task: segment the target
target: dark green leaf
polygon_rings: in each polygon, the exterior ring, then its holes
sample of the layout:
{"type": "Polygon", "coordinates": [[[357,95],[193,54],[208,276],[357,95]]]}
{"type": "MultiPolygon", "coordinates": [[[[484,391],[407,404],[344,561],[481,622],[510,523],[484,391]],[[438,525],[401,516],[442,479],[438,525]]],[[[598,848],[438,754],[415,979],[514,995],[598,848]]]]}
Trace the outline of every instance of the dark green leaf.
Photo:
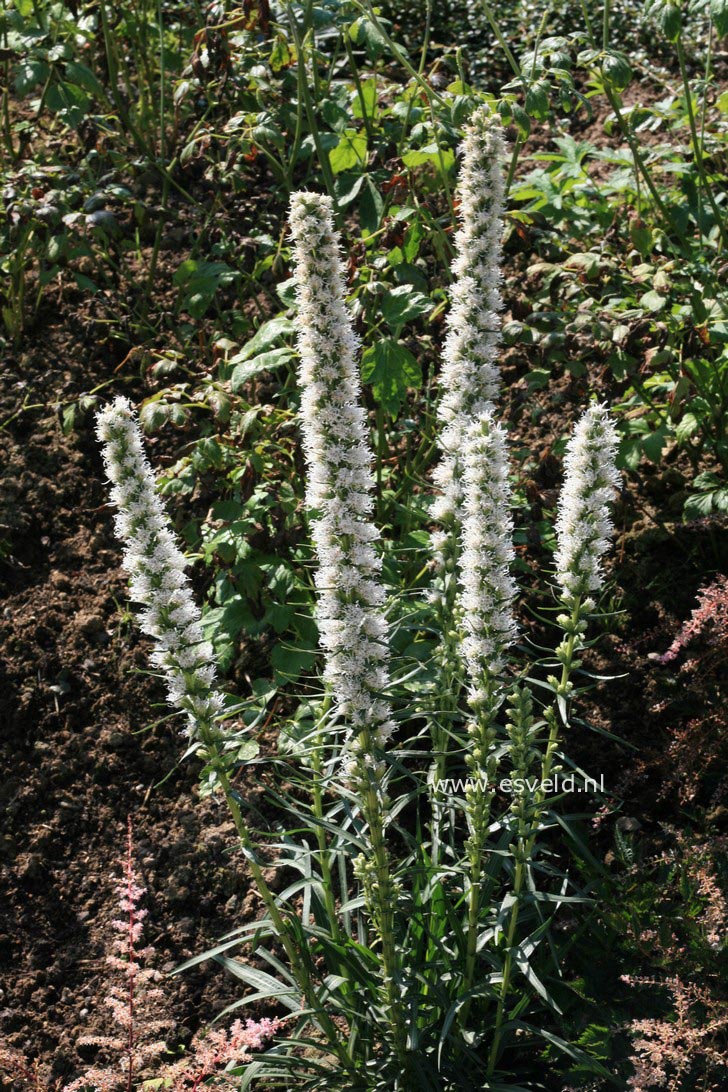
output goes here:
{"type": "Polygon", "coordinates": [[[632,70],[626,56],[622,53],[615,51],[608,51],[603,62],[603,72],[606,82],[619,92],[623,91],[631,81],[632,75],[632,70]]]}
{"type": "Polygon", "coordinates": [[[389,326],[394,330],[406,323],[433,309],[432,299],[405,284],[392,289],[387,289],[383,296],[381,306],[382,313],[389,326]]]}
{"type": "Polygon", "coordinates": [[[252,359],[240,362],[234,369],[231,376],[231,387],[234,392],[238,391],[248,380],[264,371],[269,371],[281,366],[291,360],[294,354],[291,348],[282,347],[262,353],[252,359]]]}
{"type": "Polygon", "coordinates": [[[683,512],[686,519],[698,519],[709,515],[713,511],[715,494],[711,492],[692,494],[685,502],[683,512]]]}
{"type": "Polygon", "coordinates": [[[711,0],[710,7],[710,11],[714,26],[719,37],[723,37],[728,35],[728,0],[711,0]]]}
{"type": "Polygon", "coordinates": [[[419,388],[422,381],[421,368],[412,353],[392,338],[385,338],[365,350],[362,356],[362,379],[372,384],[374,395],[392,417],[397,417],[408,388],[419,388]]]}

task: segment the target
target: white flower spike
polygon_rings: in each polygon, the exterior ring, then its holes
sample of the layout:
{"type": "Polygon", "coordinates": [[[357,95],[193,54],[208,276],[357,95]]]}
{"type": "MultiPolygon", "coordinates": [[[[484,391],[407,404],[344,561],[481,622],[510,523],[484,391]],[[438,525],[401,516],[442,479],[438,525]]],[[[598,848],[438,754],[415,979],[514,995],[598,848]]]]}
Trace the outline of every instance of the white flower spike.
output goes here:
{"type": "Polygon", "coordinates": [[[165,674],[169,702],[187,714],[189,737],[196,738],[200,724],[210,725],[223,709],[223,698],[214,686],[215,670],[212,645],[204,639],[200,611],[194,600],[190,583],[185,571],[188,561],[178,548],[168,517],[156,491],[154,474],[144,452],[142,437],[133,407],[126,398],[120,397],[97,414],[97,437],[102,444],[105,469],[112,485],[111,500],[118,510],[115,522],[116,535],[124,543],[124,566],[130,574],[130,598],[143,605],[140,622],[143,631],[154,639],[156,647],[151,659],[165,674]]]}
{"type": "Polygon", "coordinates": [[[454,240],[456,255],[452,268],[454,279],[444,347],[441,386],[443,392],[438,409],[441,427],[438,441],[444,457],[435,474],[435,480],[441,491],[434,518],[447,521],[458,515],[462,492],[459,456],[468,426],[496,400],[500,385],[500,373],[496,362],[501,336],[501,247],[505,185],[503,167],[505,148],[500,120],[484,105],[474,112],[461,149],[462,157],[458,186],[460,225],[454,240]]]}
{"type": "Polygon", "coordinates": [[[319,561],[316,582],[318,593],[317,622],[325,659],[324,677],[349,728],[346,771],[351,780],[371,783],[368,771],[378,780],[383,772],[381,753],[394,728],[388,698],[388,628],[384,612],[385,593],[380,580],[381,561],[373,544],[379,535],[371,519],[374,483],[365,413],[360,401],[361,387],[355,360],[358,344],[345,303],[344,277],[329,197],[304,192],[293,195],[290,214],[299,315],[301,414],[304,450],[308,466],[307,503],[312,512],[312,536],[319,561]]]}
{"type": "Polygon", "coordinates": [[[602,560],[609,547],[613,526],[609,507],[620,481],[615,461],[618,437],[606,405],[593,403],[586,411],[577,424],[567,445],[565,457],[565,482],[559,499],[556,525],[557,547],[555,556],[556,576],[564,601],[570,604],[579,597],[600,589],[604,580],[602,560]]]}
{"type": "Polygon", "coordinates": [[[487,706],[492,698],[494,683],[504,671],[506,651],[516,638],[517,628],[512,609],[519,589],[509,570],[514,558],[513,538],[512,499],[509,483],[505,430],[493,420],[492,411],[485,411],[468,430],[463,454],[463,517],[460,574],[459,609],[465,633],[463,655],[470,681],[470,701],[474,711],[487,706]]]}

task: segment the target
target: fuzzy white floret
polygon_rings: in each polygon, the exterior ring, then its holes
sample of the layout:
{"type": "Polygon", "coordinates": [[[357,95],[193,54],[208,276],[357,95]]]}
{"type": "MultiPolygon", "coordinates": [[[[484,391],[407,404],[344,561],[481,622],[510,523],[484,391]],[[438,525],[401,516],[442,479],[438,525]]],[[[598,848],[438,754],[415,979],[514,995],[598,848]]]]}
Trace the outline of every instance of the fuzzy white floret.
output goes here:
{"type": "Polygon", "coordinates": [[[463,451],[463,499],[462,546],[460,561],[459,606],[465,632],[463,654],[469,677],[471,702],[477,704],[491,683],[503,672],[506,652],[518,633],[512,608],[517,594],[517,586],[509,570],[514,559],[513,539],[512,500],[508,479],[505,431],[493,419],[492,413],[486,411],[468,430],[463,451]]]}
{"type": "Polygon", "coordinates": [[[590,406],[578,422],[568,443],[564,460],[565,479],[559,500],[556,525],[557,547],[555,558],[556,575],[564,600],[569,601],[590,591],[598,591],[603,585],[603,558],[609,547],[613,526],[609,508],[620,480],[615,462],[618,439],[616,430],[605,405],[595,403],[590,406]]]}
{"type": "Polygon", "coordinates": [[[452,269],[454,279],[444,347],[441,382],[442,394],[438,409],[440,424],[439,444],[444,456],[434,479],[441,492],[434,516],[438,521],[447,522],[458,517],[462,498],[462,470],[460,456],[466,430],[497,398],[500,386],[500,374],[497,362],[500,339],[502,301],[500,268],[504,185],[503,165],[505,150],[500,121],[486,106],[474,112],[464,140],[458,186],[460,224],[454,239],[455,253],[452,269]]]}
{"type": "Polygon", "coordinates": [[[127,399],[120,397],[97,414],[96,424],[106,471],[112,486],[110,497],[119,510],[115,518],[115,532],[124,545],[124,565],[130,576],[130,595],[144,608],[140,615],[140,627],[156,641],[151,661],[163,671],[166,679],[168,701],[187,713],[189,734],[195,735],[201,721],[211,721],[223,708],[222,696],[214,688],[215,672],[213,648],[203,637],[200,611],[195,602],[186,570],[189,563],[178,547],[167,516],[156,490],[154,474],[144,452],[142,437],[133,407],[127,399]]]}
{"type": "Polygon", "coordinates": [[[329,198],[300,192],[292,198],[290,222],[294,245],[294,276],[298,293],[302,444],[308,468],[306,498],[312,517],[311,532],[319,563],[316,576],[318,637],[325,654],[324,678],[330,686],[339,712],[347,717],[350,729],[343,764],[344,772],[355,781],[369,771],[382,772],[377,756],[361,750],[365,738],[380,752],[392,731],[391,710],[381,695],[389,688],[387,624],[383,611],[385,595],[380,579],[381,561],[373,545],[379,536],[371,519],[374,481],[366,415],[361,403],[361,387],[355,358],[359,347],[345,301],[344,273],[329,198]]]}

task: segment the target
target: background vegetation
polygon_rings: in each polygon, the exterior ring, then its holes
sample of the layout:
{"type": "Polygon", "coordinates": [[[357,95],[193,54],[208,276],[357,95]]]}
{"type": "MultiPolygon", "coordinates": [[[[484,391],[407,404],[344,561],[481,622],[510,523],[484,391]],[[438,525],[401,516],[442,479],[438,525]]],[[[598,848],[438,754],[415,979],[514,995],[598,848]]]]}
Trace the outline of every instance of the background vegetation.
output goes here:
{"type": "MultiPolygon", "coordinates": [[[[390,582],[411,589],[419,577],[393,548],[422,546],[428,523],[422,492],[434,451],[434,407],[455,220],[456,149],[473,106],[489,101],[507,124],[511,153],[504,270],[506,411],[518,473],[519,567],[527,584],[549,560],[558,465],[570,421],[593,390],[616,407],[625,484],[614,569],[616,614],[593,668],[609,675],[630,668],[633,678],[590,718],[628,742],[572,741],[606,769],[609,793],[590,850],[575,851],[570,868],[591,870],[594,904],[565,927],[571,1037],[596,1065],[545,1053],[556,1087],[601,1087],[597,1066],[606,1066],[617,1086],[708,1090],[725,1077],[725,905],[721,891],[725,818],[725,585],[716,578],[725,565],[728,360],[726,269],[728,147],[725,0],[575,0],[404,4],[343,0],[297,3],[54,2],[16,0],[0,14],[2,181],[0,307],[9,396],[3,404],[2,431],[20,442],[53,419],[52,443],[64,452],[88,445],[94,408],[119,391],[140,404],[143,424],[164,467],[163,489],[196,567],[208,630],[230,689],[255,695],[245,714],[266,754],[287,757],[311,725],[311,706],[290,693],[315,696],[310,553],[301,529],[302,483],[287,212],[291,191],[307,187],[332,195],[349,257],[349,296],[363,340],[362,370],[377,456],[377,520],[385,528],[390,582]],[[701,612],[669,658],[664,655],[693,609],[701,612]]],[[[43,534],[43,499],[26,515],[9,474],[0,530],[0,552],[11,590],[28,586],[22,566],[44,567],[33,545],[43,534]]],[[[10,816],[11,866],[26,848],[21,824],[10,816]]],[[[57,705],[72,684],[59,673],[49,681],[57,705]]],[[[9,1029],[22,1042],[29,1014],[9,1029]]]]}

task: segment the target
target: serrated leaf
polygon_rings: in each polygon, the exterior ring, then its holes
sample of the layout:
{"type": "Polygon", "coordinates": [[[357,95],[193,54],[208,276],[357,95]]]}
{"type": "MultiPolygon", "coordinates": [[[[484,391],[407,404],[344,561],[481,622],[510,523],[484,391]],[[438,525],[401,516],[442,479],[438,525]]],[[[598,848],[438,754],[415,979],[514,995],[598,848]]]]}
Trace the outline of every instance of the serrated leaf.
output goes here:
{"type": "Polygon", "coordinates": [[[194,318],[202,318],[213,301],[219,287],[230,284],[239,277],[238,273],[224,262],[211,262],[188,259],[181,263],[173,276],[173,283],[183,292],[182,305],[194,318]]]}
{"type": "Polygon", "coordinates": [[[667,426],[663,425],[650,434],[644,437],[642,441],[642,448],[646,456],[654,463],[658,463],[660,460],[666,437],[667,426]]]}
{"type": "Polygon", "coordinates": [[[694,479],[693,486],[696,489],[702,491],[718,489],[721,485],[721,480],[716,473],[709,471],[703,471],[694,479]]]}
{"type": "Polygon", "coordinates": [[[564,268],[581,270],[587,278],[599,274],[602,267],[602,259],[599,254],[591,252],[578,252],[569,256],[564,263],[564,268]]]}
{"type": "Polygon", "coordinates": [[[634,471],[638,469],[642,453],[641,439],[629,437],[621,440],[616,461],[618,468],[623,469],[625,468],[634,471]]]}
{"type": "Polygon", "coordinates": [[[145,433],[151,433],[169,420],[171,408],[168,402],[161,401],[149,401],[141,406],[139,413],[140,422],[145,433]]]}
{"type": "Polygon", "coordinates": [[[244,740],[234,751],[236,762],[242,763],[251,761],[257,757],[260,751],[260,746],[256,740],[244,740]]]}
{"type": "Polygon", "coordinates": [[[422,381],[422,373],[419,365],[412,353],[392,338],[385,338],[365,350],[362,356],[361,372],[363,381],[371,383],[376,398],[393,417],[397,417],[408,388],[419,388],[422,381]]]}
{"type": "Polygon", "coordinates": [[[422,148],[411,150],[403,155],[402,162],[407,168],[414,168],[431,162],[442,171],[448,171],[455,161],[454,152],[450,149],[440,149],[437,144],[432,143],[422,148]]]}
{"type": "Polygon", "coordinates": [[[680,34],[682,27],[682,14],[680,8],[677,4],[663,0],[653,0],[652,6],[661,30],[670,41],[676,41],[680,34]]]}
{"type": "Polygon", "coordinates": [[[104,101],[105,95],[104,88],[92,70],[80,62],[70,61],[66,64],[65,73],[67,78],[71,83],[76,84],[93,95],[100,101],[104,101]]]}
{"type": "Polygon", "coordinates": [[[292,359],[294,354],[292,349],[285,347],[281,347],[260,354],[248,360],[243,361],[236,365],[231,375],[231,388],[235,393],[250,379],[264,371],[273,370],[292,359]]]}
{"type": "Polygon", "coordinates": [[[682,418],[675,428],[675,436],[679,444],[685,443],[699,428],[699,424],[697,419],[694,414],[687,412],[682,418]]]}
{"type": "Polygon", "coordinates": [[[603,73],[606,80],[616,91],[621,92],[627,87],[632,78],[632,70],[626,56],[620,52],[611,50],[606,53],[603,63],[603,73]]]}
{"type": "Polygon", "coordinates": [[[364,175],[359,205],[360,218],[363,230],[371,234],[379,228],[384,210],[384,201],[381,194],[370,175],[364,175]]]}
{"type": "Polygon", "coordinates": [[[352,41],[365,47],[369,60],[374,60],[388,50],[386,40],[375,24],[363,15],[349,26],[349,35],[352,41]]]}
{"type": "Polygon", "coordinates": [[[433,309],[433,303],[429,297],[419,292],[410,285],[405,284],[391,289],[387,289],[383,296],[381,306],[382,313],[389,326],[395,330],[405,323],[412,320],[433,309]]]}
{"type": "Polygon", "coordinates": [[[643,307],[654,313],[656,313],[664,309],[667,303],[667,299],[654,290],[650,290],[642,295],[639,301],[641,307],[643,307]]]}
{"type": "Polygon", "coordinates": [[[531,84],[526,93],[525,102],[525,109],[530,116],[539,119],[543,119],[548,116],[550,107],[548,90],[549,91],[548,85],[541,81],[531,84]]]}
{"type": "Polygon", "coordinates": [[[685,502],[683,509],[685,519],[695,519],[702,518],[709,515],[713,511],[715,494],[711,492],[692,494],[685,502]]]}

